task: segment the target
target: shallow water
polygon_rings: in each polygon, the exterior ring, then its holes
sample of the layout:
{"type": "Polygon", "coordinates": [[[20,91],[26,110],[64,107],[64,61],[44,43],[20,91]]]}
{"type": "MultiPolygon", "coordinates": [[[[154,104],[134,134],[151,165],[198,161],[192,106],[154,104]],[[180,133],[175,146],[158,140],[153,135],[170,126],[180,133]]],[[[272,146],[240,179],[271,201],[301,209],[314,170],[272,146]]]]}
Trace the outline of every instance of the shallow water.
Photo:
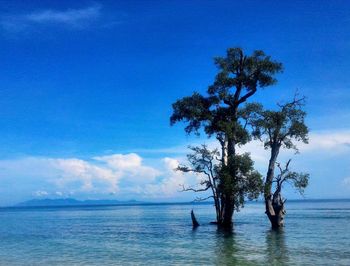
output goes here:
{"type": "Polygon", "coordinates": [[[214,219],[213,207],[209,205],[162,205],[140,206],[114,206],[47,208],[8,208],[0,209],[0,265],[7,265],[209,265],[350,265],[350,201],[302,201],[298,202],[287,202],[286,228],[279,232],[271,231],[261,203],[248,203],[243,210],[235,215],[235,225],[232,235],[217,230],[216,226],[207,224],[214,219]],[[190,211],[192,207],[202,225],[195,230],[191,228],[190,211]]]}

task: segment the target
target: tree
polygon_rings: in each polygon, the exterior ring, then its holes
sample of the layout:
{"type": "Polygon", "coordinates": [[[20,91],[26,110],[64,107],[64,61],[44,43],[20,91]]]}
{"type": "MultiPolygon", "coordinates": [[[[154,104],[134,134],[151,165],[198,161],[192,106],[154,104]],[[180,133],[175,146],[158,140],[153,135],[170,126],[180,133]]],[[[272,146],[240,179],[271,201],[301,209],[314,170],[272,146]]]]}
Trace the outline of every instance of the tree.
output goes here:
{"type": "Polygon", "coordinates": [[[223,220],[224,202],[222,201],[223,197],[222,196],[227,192],[224,190],[229,189],[234,194],[237,201],[235,205],[236,209],[243,205],[245,197],[252,199],[259,197],[262,187],[262,180],[261,176],[253,167],[253,162],[250,158],[249,154],[236,155],[234,162],[235,163],[236,175],[230,187],[228,187],[228,181],[222,182],[226,178],[230,178],[231,174],[229,172],[231,168],[222,169],[222,164],[220,160],[218,160],[220,154],[217,149],[209,150],[206,145],[202,145],[199,147],[189,147],[193,152],[187,155],[189,165],[179,165],[177,170],[187,173],[190,172],[200,175],[202,178],[198,188],[190,187],[187,188],[183,187],[183,191],[189,191],[200,192],[211,191],[210,196],[202,198],[197,198],[199,201],[211,198],[213,199],[216,213],[216,224],[222,224],[223,220]]]}
{"type": "Polygon", "coordinates": [[[306,114],[301,108],[304,106],[305,98],[295,99],[288,103],[279,106],[279,111],[263,110],[261,106],[255,117],[251,122],[253,126],[253,136],[263,142],[265,149],[270,149],[270,156],[268,168],[264,184],[264,196],[266,213],[270,221],[273,228],[278,228],[284,225],[285,206],[284,205],[285,201],[281,193],[282,187],[285,182],[290,182],[301,194],[308,183],[309,175],[304,173],[299,173],[290,171],[289,167],[291,160],[288,160],[284,168],[277,161],[278,156],[281,148],[289,149],[293,149],[298,152],[295,142],[299,142],[308,143],[308,129],[304,121],[306,114]],[[279,170],[279,174],[275,176],[275,171],[276,165],[279,170]]]}
{"type": "Polygon", "coordinates": [[[211,190],[211,195],[207,197],[203,198],[197,198],[197,201],[207,200],[205,199],[213,198],[216,212],[216,218],[219,222],[221,215],[221,206],[220,202],[221,196],[221,191],[219,187],[219,178],[220,166],[217,159],[219,155],[217,148],[210,152],[206,145],[203,145],[199,147],[188,147],[193,152],[187,155],[189,165],[179,165],[176,170],[186,173],[190,172],[201,175],[202,179],[199,185],[199,188],[187,187],[189,188],[183,187],[183,191],[205,192],[206,191],[211,190]]]}
{"type": "Polygon", "coordinates": [[[250,140],[249,134],[239,116],[239,107],[260,89],[277,83],[274,75],[282,70],[282,64],[273,60],[262,51],[254,51],[252,55],[248,56],[244,54],[243,50],[239,48],[229,48],[226,57],[218,57],[214,60],[219,70],[214,82],[207,90],[207,97],[196,92],[191,96],[185,97],[177,101],[173,105],[173,113],[170,119],[172,125],[183,120],[187,124],[185,130],[188,134],[193,132],[198,135],[202,128],[209,137],[215,136],[221,146],[221,170],[219,174],[219,182],[222,189],[221,199],[222,209],[219,225],[223,227],[232,227],[232,216],[235,209],[244,203],[240,195],[246,194],[241,190],[238,194],[236,189],[240,188],[240,184],[244,175],[241,175],[239,167],[244,162],[246,162],[247,156],[243,158],[235,153],[237,145],[243,145],[250,140]]]}

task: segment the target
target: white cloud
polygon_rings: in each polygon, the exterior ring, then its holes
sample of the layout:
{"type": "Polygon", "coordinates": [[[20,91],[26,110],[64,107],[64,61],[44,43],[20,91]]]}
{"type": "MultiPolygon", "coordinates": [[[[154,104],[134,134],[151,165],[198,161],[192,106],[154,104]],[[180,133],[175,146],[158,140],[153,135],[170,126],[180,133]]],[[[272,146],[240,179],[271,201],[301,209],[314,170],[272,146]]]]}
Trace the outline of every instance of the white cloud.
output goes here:
{"type": "Polygon", "coordinates": [[[134,153],[124,155],[122,154],[115,154],[106,156],[94,157],[95,160],[97,160],[105,162],[112,168],[117,169],[129,169],[134,167],[138,167],[140,166],[142,162],[142,158],[138,155],[134,153]]]}
{"type": "Polygon", "coordinates": [[[31,12],[32,13],[17,15],[4,15],[1,17],[0,24],[4,30],[11,32],[19,32],[25,30],[31,29],[41,25],[61,25],[69,27],[75,29],[83,29],[92,22],[98,19],[101,15],[101,5],[96,4],[94,5],[79,9],[75,9],[57,10],[49,9],[31,12]]]}
{"type": "Polygon", "coordinates": [[[58,178],[54,181],[59,187],[63,187],[70,183],[78,182],[82,183],[81,184],[80,190],[85,191],[92,191],[98,187],[93,183],[102,183],[108,187],[109,192],[118,191],[118,182],[121,176],[110,169],[104,167],[100,167],[95,165],[91,163],[80,159],[73,158],[71,159],[50,159],[48,160],[52,165],[55,169],[56,168],[59,172],[58,178]]]}
{"type": "Polygon", "coordinates": [[[94,157],[95,160],[105,163],[112,169],[117,173],[122,176],[128,176],[129,180],[131,179],[135,181],[142,182],[147,182],[154,181],[156,177],[162,173],[160,171],[152,167],[146,166],[142,164],[142,158],[138,155],[134,153],[124,155],[122,154],[115,154],[106,156],[94,157]]]}
{"type": "Polygon", "coordinates": [[[61,23],[75,26],[85,21],[89,21],[90,20],[95,19],[100,16],[101,5],[92,6],[80,9],[68,9],[64,11],[54,10],[43,10],[38,12],[34,12],[30,14],[23,16],[23,19],[31,22],[40,23],[61,23]]]}
{"type": "Polygon", "coordinates": [[[341,131],[315,132],[311,132],[309,138],[310,140],[308,145],[304,144],[300,145],[301,151],[309,152],[310,151],[325,151],[333,153],[347,152],[350,151],[350,131],[346,130],[341,131]]]}
{"type": "Polygon", "coordinates": [[[162,174],[159,170],[153,167],[144,165],[141,157],[136,154],[132,153],[130,154],[116,154],[105,156],[101,156],[95,157],[88,161],[76,158],[62,159],[47,159],[48,163],[58,172],[53,182],[58,188],[69,188],[76,192],[115,194],[120,191],[120,182],[123,181],[129,185],[126,186],[132,186],[146,184],[155,181],[156,178],[162,174]]]}
{"type": "Polygon", "coordinates": [[[38,197],[48,196],[50,194],[46,191],[40,190],[36,191],[33,193],[33,196],[38,197]]]}
{"type": "Polygon", "coordinates": [[[345,187],[350,188],[350,177],[346,177],[348,178],[344,178],[342,181],[342,183],[345,187]]]}
{"type": "Polygon", "coordinates": [[[151,197],[173,197],[180,189],[180,185],[185,183],[186,177],[182,173],[175,170],[179,164],[178,160],[170,158],[164,158],[162,161],[164,169],[163,178],[157,183],[147,184],[144,189],[144,194],[151,197]]]}

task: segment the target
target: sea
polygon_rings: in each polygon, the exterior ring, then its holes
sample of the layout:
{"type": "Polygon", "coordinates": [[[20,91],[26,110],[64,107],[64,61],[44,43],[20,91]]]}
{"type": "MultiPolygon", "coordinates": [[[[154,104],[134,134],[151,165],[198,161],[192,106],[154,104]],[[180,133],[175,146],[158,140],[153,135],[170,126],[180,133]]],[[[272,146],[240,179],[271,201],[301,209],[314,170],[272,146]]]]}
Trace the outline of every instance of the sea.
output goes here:
{"type": "Polygon", "coordinates": [[[304,200],[304,201],[286,201],[287,213],[283,230],[276,231],[272,230],[264,213],[264,207],[262,202],[247,203],[243,209],[234,215],[234,227],[232,232],[218,230],[216,226],[211,224],[215,216],[213,204],[157,204],[135,205],[100,206],[38,207],[0,208],[0,265],[350,265],[350,200],[304,200]],[[190,212],[193,209],[200,224],[196,229],[192,228],[190,212]]]}

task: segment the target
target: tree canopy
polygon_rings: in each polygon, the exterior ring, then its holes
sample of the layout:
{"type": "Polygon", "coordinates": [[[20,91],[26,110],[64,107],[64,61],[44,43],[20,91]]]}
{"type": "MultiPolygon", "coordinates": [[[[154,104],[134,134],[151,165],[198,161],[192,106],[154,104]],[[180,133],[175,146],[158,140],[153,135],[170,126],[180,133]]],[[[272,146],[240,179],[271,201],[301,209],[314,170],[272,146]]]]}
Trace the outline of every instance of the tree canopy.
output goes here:
{"type": "Polygon", "coordinates": [[[263,51],[254,51],[251,56],[244,55],[242,48],[229,48],[226,57],[216,57],[214,61],[219,70],[216,76],[213,84],[208,87],[207,96],[203,96],[196,92],[191,95],[176,101],[173,105],[173,113],[170,119],[172,125],[178,122],[182,121],[186,123],[185,131],[189,133],[193,132],[198,134],[201,127],[205,129],[205,133],[209,135],[222,133],[231,135],[235,135],[240,131],[240,127],[236,124],[237,116],[238,106],[243,103],[256,92],[258,88],[263,88],[277,83],[274,75],[282,71],[282,64],[278,62],[271,60],[270,56],[265,55],[263,51]]]}

